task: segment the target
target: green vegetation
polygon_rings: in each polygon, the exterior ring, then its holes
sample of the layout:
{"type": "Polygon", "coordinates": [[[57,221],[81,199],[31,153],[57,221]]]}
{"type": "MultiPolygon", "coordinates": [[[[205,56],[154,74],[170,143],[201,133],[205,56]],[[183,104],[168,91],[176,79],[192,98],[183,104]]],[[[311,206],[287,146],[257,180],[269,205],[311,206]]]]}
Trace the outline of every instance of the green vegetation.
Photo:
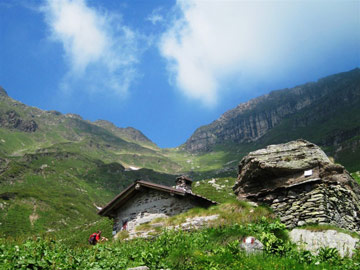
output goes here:
{"type": "Polygon", "coordinates": [[[170,185],[174,182],[176,176],[165,173],[179,171],[180,166],[164,156],[158,148],[139,132],[133,129],[118,129],[110,124],[100,125],[83,120],[77,116],[66,115],[53,111],[48,112],[27,106],[8,97],[0,96],[0,119],[2,124],[0,131],[0,220],[1,229],[0,237],[17,239],[32,235],[48,234],[63,238],[67,233],[71,234],[75,228],[81,228],[85,231],[96,230],[96,225],[108,222],[97,215],[97,207],[103,206],[133,181],[139,179],[170,185]],[[20,129],[17,124],[26,121],[35,121],[37,125],[36,132],[26,132],[20,129]],[[127,170],[130,166],[142,168],[138,170],[127,170]]]}
{"type": "Polygon", "coordinates": [[[355,172],[351,174],[354,179],[360,184],[360,171],[356,171],[358,172],[355,172]]]}
{"type": "Polygon", "coordinates": [[[126,129],[117,128],[110,123],[101,125],[99,122],[94,123],[80,119],[82,118],[66,115],[52,111],[43,111],[36,108],[29,107],[8,97],[0,97],[0,118],[2,117],[6,127],[0,127],[0,157],[22,156],[26,154],[34,154],[40,152],[69,152],[82,155],[94,159],[100,160],[106,163],[116,162],[121,164],[126,167],[135,167],[152,169],[164,173],[174,173],[178,172],[182,169],[180,165],[166,157],[162,154],[161,150],[138,131],[130,128],[126,129]],[[26,132],[19,129],[15,124],[23,121],[36,121],[37,127],[36,132],[26,132]],[[16,115],[14,119],[6,114],[10,112],[16,115]]]}
{"type": "Polygon", "coordinates": [[[215,178],[194,182],[192,189],[194,193],[201,195],[207,198],[220,203],[226,202],[230,200],[235,200],[236,197],[232,189],[237,179],[233,177],[224,177],[222,178],[215,178]]]}
{"type": "Polygon", "coordinates": [[[68,227],[71,228],[85,224],[89,224],[99,220],[94,203],[102,205],[106,203],[113,195],[109,190],[101,189],[83,180],[79,175],[90,168],[92,164],[86,160],[82,160],[78,157],[68,158],[61,160],[58,156],[57,159],[50,157],[42,157],[36,156],[37,159],[25,162],[18,161],[13,161],[8,164],[9,168],[0,178],[1,185],[0,203],[2,210],[0,213],[1,231],[1,237],[20,237],[25,235],[40,234],[46,232],[56,232],[68,227]]]}
{"type": "Polygon", "coordinates": [[[103,206],[124,188],[137,179],[149,180],[153,177],[157,183],[166,184],[173,183],[176,176],[158,173],[148,169],[143,169],[135,171],[125,171],[124,167],[117,163],[107,164],[101,161],[70,152],[52,152],[48,153],[28,154],[21,157],[7,159],[7,164],[3,164],[5,169],[0,175],[0,218],[1,228],[0,237],[20,238],[29,235],[40,235],[46,232],[53,234],[70,231],[74,228],[85,228],[92,224],[103,221],[97,214],[97,206],[103,206]]]}
{"type": "Polygon", "coordinates": [[[43,240],[36,238],[20,244],[0,240],[0,268],[5,270],[16,269],[122,269],[145,265],[152,269],[175,269],[179,270],[196,269],[227,269],[231,270],[244,269],[287,269],[354,269],[359,269],[360,261],[359,253],[352,259],[339,257],[338,253],[333,249],[325,248],[320,251],[317,257],[306,251],[299,251],[287,241],[283,224],[262,217],[258,222],[244,225],[236,224],[190,232],[174,231],[165,231],[157,237],[148,240],[138,239],[128,241],[101,243],[94,247],[82,246],[71,249],[62,242],[54,240],[43,240]],[[265,246],[265,252],[261,253],[248,255],[241,250],[240,245],[243,237],[250,235],[262,240],[265,246]]]}
{"type": "Polygon", "coordinates": [[[181,150],[181,148],[167,149],[161,150],[164,155],[178,164],[183,168],[183,171],[189,172],[195,179],[200,180],[212,177],[223,177],[227,176],[236,177],[237,173],[237,167],[240,160],[251,151],[255,150],[256,144],[242,144],[228,143],[226,144],[219,144],[215,146],[208,152],[191,153],[181,150]]]}

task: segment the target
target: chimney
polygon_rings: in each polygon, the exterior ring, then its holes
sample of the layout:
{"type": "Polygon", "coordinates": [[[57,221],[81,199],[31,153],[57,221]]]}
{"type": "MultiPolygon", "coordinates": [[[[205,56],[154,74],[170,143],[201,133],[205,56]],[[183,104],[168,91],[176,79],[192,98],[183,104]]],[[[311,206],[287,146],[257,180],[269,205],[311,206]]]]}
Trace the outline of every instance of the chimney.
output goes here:
{"type": "Polygon", "coordinates": [[[176,189],[181,189],[189,193],[192,193],[192,189],[191,184],[192,186],[192,180],[189,178],[185,176],[181,176],[176,178],[176,189]]]}

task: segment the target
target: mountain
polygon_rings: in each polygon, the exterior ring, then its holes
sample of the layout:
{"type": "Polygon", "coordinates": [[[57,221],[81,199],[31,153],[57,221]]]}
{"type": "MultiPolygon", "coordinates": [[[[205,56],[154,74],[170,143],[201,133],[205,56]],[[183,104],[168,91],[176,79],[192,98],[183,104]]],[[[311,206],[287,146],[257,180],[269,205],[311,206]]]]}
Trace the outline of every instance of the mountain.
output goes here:
{"type": "Polygon", "coordinates": [[[0,236],[7,237],[19,237],[47,232],[56,234],[60,232],[64,233],[70,230],[94,230],[103,223],[107,221],[99,217],[96,213],[99,207],[105,204],[134,180],[141,179],[162,184],[172,185],[181,166],[162,154],[160,149],[139,131],[133,128],[118,128],[111,123],[103,120],[92,122],[84,120],[78,115],[72,114],[62,114],[56,111],[44,111],[34,107],[30,107],[9,97],[4,89],[0,87],[0,225],[1,229],[0,236]]]}
{"type": "Polygon", "coordinates": [[[126,167],[150,168],[162,172],[177,172],[181,167],[164,156],[159,148],[153,143],[143,134],[139,131],[131,127],[125,128],[119,128],[107,121],[101,120],[93,122],[82,119],[79,115],[71,114],[62,114],[56,111],[44,111],[37,108],[27,106],[9,97],[6,93],[4,89],[1,89],[0,96],[0,153],[10,156],[21,156],[27,153],[41,153],[62,151],[63,150],[85,154],[90,157],[102,160],[106,162],[118,162],[126,167]]]}
{"type": "Polygon", "coordinates": [[[116,127],[114,124],[106,120],[98,120],[93,123],[94,124],[107,130],[108,130],[114,134],[116,134],[118,137],[126,139],[127,141],[136,143],[141,144],[145,146],[152,146],[153,148],[157,148],[157,146],[150,140],[140,131],[136,129],[131,127],[123,128],[116,127]]]}
{"type": "Polygon", "coordinates": [[[242,104],[224,114],[220,118],[209,125],[201,127],[180,147],[169,149],[161,149],[152,142],[140,131],[132,127],[120,128],[105,120],[92,122],[74,114],[65,114],[55,111],[46,111],[26,105],[9,97],[5,90],[0,88],[0,237],[20,237],[44,232],[70,234],[80,230],[86,234],[103,226],[109,228],[109,221],[99,218],[96,213],[98,208],[104,205],[114,196],[135,180],[141,179],[167,185],[173,185],[176,175],[187,174],[195,180],[219,178],[226,180],[235,178],[237,166],[242,157],[254,150],[262,148],[269,144],[282,143],[301,138],[308,140],[322,147],[325,152],[352,172],[360,170],[360,74],[360,69],[355,70],[334,75],[290,89],[277,90],[242,104]]]}
{"type": "Polygon", "coordinates": [[[218,119],[208,125],[198,128],[182,147],[186,151],[205,155],[210,152],[230,149],[240,152],[254,150],[270,144],[281,143],[300,138],[306,139],[319,145],[339,162],[351,170],[359,169],[360,149],[360,68],[330,76],[311,83],[307,83],[293,88],[274,91],[239,105],[235,108],[226,112],[218,119]]]}

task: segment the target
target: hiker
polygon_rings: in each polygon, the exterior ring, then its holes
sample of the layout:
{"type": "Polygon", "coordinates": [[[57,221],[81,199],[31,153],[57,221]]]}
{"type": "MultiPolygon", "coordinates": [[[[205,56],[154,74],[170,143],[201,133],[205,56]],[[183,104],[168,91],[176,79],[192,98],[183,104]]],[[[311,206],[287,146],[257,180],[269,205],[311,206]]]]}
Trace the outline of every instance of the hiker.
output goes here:
{"type": "Polygon", "coordinates": [[[94,245],[98,244],[97,243],[101,238],[101,233],[102,233],[100,229],[97,233],[95,233],[91,234],[88,241],[89,241],[89,244],[94,245]]]}

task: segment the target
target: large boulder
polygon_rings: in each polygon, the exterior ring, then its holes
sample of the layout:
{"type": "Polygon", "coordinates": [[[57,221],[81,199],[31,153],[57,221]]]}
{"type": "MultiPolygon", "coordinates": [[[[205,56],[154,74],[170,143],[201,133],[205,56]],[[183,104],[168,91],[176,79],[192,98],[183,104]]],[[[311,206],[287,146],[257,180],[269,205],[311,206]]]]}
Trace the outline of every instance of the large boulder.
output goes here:
{"type": "Polygon", "coordinates": [[[258,150],[250,153],[242,159],[239,165],[239,172],[238,179],[233,188],[239,200],[247,200],[270,205],[283,222],[290,228],[301,225],[318,223],[323,224],[330,224],[350,230],[360,231],[360,187],[343,166],[332,163],[323,151],[316,145],[304,140],[296,140],[285,144],[271,145],[264,149],[258,150]]]}
{"type": "Polygon", "coordinates": [[[321,248],[335,248],[338,250],[341,257],[347,256],[352,257],[354,253],[354,250],[358,248],[360,241],[360,239],[344,233],[334,230],[314,231],[303,229],[293,229],[289,234],[290,240],[298,245],[302,249],[308,250],[317,255],[321,248]]]}

